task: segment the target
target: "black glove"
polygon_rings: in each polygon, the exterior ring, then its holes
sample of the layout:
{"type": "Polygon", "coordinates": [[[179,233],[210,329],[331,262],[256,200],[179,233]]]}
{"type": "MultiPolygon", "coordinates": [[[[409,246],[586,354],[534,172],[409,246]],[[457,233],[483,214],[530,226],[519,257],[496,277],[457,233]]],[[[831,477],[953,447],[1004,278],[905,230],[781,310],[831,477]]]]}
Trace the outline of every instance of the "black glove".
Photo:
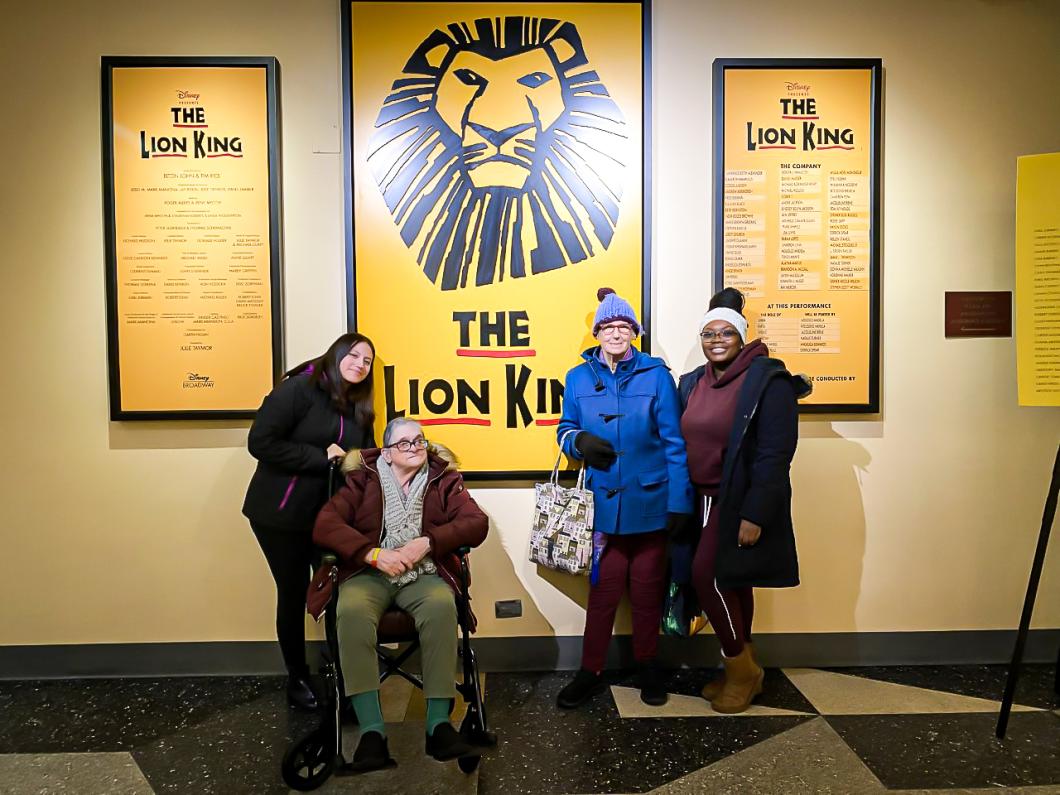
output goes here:
{"type": "Polygon", "coordinates": [[[678,543],[686,543],[692,541],[694,537],[695,523],[692,514],[676,513],[667,513],[667,522],[665,528],[672,540],[678,543]]]}
{"type": "Polygon", "coordinates": [[[589,466],[598,469],[606,469],[617,457],[615,450],[610,442],[591,433],[583,431],[577,434],[573,444],[589,466]]]}

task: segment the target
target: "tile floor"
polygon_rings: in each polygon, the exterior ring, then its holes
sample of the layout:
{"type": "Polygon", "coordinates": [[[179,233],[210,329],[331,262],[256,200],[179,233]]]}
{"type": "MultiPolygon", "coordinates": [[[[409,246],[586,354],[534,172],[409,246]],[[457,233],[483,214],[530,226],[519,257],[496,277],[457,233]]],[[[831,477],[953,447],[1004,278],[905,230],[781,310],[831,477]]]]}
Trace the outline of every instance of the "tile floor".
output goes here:
{"type": "MultiPolygon", "coordinates": [[[[578,711],[562,712],[553,705],[567,673],[488,674],[484,679],[490,724],[500,740],[471,775],[423,756],[423,696],[402,680],[394,678],[384,684],[383,708],[397,768],[359,776],[332,777],[320,792],[485,794],[543,793],[832,793],[1009,791],[1060,794],[1060,698],[1053,691],[1053,667],[1026,667],[1005,742],[994,739],[997,703],[1006,675],[1004,666],[928,666],[822,670],[802,669],[768,670],[764,694],[746,715],[724,716],[713,713],[697,692],[713,672],[690,670],[672,672],[668,705],[657,709],[643,705],[631,679],[615,674],[611,688],[578,711]]],[[[316,716],[286,709],[281,679],[262,677],[0,682],[0,793],[107,793],[285,793],[278,765],[287,745],[316,726],[316,716]]],[[[343,729],[347,753],[356,745],[356,727],[343,729]]]]}

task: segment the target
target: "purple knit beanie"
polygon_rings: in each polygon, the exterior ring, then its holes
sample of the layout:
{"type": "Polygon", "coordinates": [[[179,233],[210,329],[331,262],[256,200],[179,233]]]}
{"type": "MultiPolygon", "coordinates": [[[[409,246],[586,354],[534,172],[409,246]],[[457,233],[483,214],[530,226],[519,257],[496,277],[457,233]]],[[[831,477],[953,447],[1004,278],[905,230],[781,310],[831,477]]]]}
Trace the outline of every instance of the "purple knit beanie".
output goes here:
{"type": "Polygon", "coordinates": [[[629,323],[633,328],[635,334],[639,336],[642,330],[632,306],[626,301],[617,295],[613,289],[608,287],[601,287],[597,293],[597,297],[600,302],[594,317],[593,335],[597,334],[602,325],[616,321],[623,321],[629,323]]]}

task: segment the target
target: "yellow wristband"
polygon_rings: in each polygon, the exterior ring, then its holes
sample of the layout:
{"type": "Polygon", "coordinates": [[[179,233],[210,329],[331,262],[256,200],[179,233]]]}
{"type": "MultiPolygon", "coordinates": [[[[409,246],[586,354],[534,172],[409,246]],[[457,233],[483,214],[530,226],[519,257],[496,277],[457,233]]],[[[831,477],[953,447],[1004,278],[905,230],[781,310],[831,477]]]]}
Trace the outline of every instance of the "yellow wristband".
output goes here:
{"type": "Polygon", "coordinates": [[[378,547],[373,549],[369,561],[369,565],[376,567],[378,560],[380,554],[382,550],[378,547]]]}

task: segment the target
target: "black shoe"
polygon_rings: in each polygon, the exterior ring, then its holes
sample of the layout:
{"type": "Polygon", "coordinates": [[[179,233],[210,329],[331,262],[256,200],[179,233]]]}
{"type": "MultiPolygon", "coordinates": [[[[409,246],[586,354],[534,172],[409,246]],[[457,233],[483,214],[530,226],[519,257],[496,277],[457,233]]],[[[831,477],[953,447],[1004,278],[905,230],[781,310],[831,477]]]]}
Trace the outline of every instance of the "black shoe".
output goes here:
{"type": "Polygon", "coordinates": [[[293,674],[288,677],[287,690],[287,699],[289,706],[306,710],[316,710],[319,705],[318,699],[306,674],[293,674]]]}
{"type": "Polygon", "coordinates": [[[563,709],[573,709],[583,704],[590,698],[603,690],[605,686],[602,675],[592,673],[584,669],[580,669],[572,681],[565,686],[560,692],[557,701],[558,706],[563,709]]]}
{"type": "Polygon", "coordinates": [[[668,694],[665,684],[663,674],[655,662],[642,664],[639,675],[640,697],[643,703],[653,706],[661,706],[667,704],[668,694]]]}
{"type": "Polygon", "coordinates": [[[446,761],[465,756],[472,752],[472,748],[449,722],[443,722],[434,729],[433,733],[426,736],[425,745],[426,753],[439,761],[446,761]]]}
{"type": "Polygon", "coordinates": [[[376,731],[369,731],[362,734],[352,760],[347,766],[348,770],[355,772],[365,772],[393,766],[395,761],[389,755],[387,738],[376,731]]]}

